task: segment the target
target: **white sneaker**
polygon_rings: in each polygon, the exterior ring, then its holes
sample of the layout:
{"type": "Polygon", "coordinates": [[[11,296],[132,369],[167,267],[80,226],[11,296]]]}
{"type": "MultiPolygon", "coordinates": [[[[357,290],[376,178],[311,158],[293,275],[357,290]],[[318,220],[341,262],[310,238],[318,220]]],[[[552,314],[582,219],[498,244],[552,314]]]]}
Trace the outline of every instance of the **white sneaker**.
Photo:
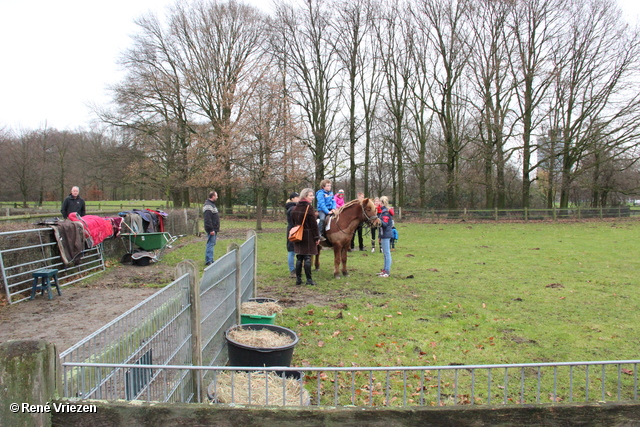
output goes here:
{"type": "Polygon", "coordinates": [[[390,276],[389,274],[385,272],[385,273],[382,274],[378,277],[385,277],[383,278],[390,277],[390,276]]]}
{"type": "Polygon", "coordinates": [[[383,276],[381,275],[386,274],[386,271],[385,270],[381,270],[380,272],[375,275],[379,276],[383,276]]]}
{"type": "Polygon", "coordinates": [[[372,248],[371,252],[374,253],[375,253],[375,247],[372,247],[372,248]]]}

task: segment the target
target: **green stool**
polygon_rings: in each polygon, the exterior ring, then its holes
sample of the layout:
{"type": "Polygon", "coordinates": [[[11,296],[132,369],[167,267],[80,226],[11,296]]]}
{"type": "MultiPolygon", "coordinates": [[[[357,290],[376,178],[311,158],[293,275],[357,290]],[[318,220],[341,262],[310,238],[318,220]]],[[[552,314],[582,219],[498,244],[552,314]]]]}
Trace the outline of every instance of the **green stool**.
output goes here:
{"type": "Polygon", "coordinates": [[[58,295],[61,296],[61,292],[59,287],[57,274],[59,270],[55,269],[40,269],[32,273],[33,277],[33,283],[30,300],[34,299],[37,291],[40,291],[43,296],[46,289],[48,293],[48,298],[50,301],[53,297],[51,287],[52,285],[56,287],[58,295]],[[41,284],[38,283],[41,278],[41,284]],[[54,281],[51,284],[51,278],[54,281]]]}

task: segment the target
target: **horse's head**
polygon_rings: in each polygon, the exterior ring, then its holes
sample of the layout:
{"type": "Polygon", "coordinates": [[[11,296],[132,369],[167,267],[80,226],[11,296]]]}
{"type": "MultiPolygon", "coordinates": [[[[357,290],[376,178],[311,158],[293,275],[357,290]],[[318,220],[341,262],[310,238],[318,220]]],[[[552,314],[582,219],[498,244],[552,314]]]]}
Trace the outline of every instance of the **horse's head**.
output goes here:
{"type": "Polygon", "coordinates": [[[366,197],[361,204],[362,208],[364,217],[364,221],[371,227],[381,227],[381,222],[377,215],[377,210],[372,200],[366,197]]]}

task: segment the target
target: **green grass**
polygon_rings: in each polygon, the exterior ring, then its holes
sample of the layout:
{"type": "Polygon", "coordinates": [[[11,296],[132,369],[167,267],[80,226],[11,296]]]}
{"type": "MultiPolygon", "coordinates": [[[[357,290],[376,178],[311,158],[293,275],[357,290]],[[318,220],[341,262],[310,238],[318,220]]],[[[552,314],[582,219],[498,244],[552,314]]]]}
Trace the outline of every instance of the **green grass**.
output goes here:
{"type": "Polygon", "coordinates": [[[640,222],[623,221],[619,222],[489,224],[397,224],[400,238],[393,256],[392,277],[384,279],[374,276],[383,266],[380,252],[354,252],[349,254],[350,278],[332,279],[333,255],[323,252],[321,270],[313,275],[319,287],[298,289],[288,277],[284,233],[261,234],[259,241],[259,295],[266,293],[285,299],[307,298],[319,302],[300,308],[288,308],[277,319],[278,324],[295,330],[301,337],[291,364],[317,366],[402,366],[583,361],[637,359],[640,339],[640,295],[637,291],[639,264],[636,246],[640,239],[640,222]]]}

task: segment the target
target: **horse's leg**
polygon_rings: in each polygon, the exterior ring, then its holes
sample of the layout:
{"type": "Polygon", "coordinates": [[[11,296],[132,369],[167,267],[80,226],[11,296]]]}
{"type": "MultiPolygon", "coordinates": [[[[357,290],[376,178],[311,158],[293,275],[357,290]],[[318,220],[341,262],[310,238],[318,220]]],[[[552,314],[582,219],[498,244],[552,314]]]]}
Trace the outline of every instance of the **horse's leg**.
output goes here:
{"type": "Polygon", "coordinates": [[[320,266],[319,258],[321,250],[321,246],[319,245],[317,245],[317,255],[315,255],[315,270],[319,270],[320,266]]]}
{"type": "Polygon", "coordinates": [[[348,274],[347,266],[348,250],[350,247],[350,239],[342,248],[341,254],[342,268],[342,275],[346,277],[350,274],[348,274]]]}
{"type": "Polygon", "coordinates": [[[339,270],[341,258],[341,246],[336,244],[334,244],[334,278],[338,279],[341,277],[340,274],[339,270]]]}

